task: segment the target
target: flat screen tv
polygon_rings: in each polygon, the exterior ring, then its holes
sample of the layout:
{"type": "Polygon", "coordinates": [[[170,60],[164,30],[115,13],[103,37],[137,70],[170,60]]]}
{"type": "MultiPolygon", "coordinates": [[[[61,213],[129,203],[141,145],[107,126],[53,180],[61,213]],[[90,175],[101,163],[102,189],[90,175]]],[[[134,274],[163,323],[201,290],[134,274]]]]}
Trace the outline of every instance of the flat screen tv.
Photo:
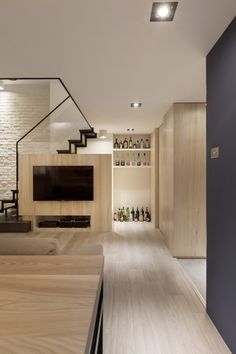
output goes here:
{"type": "Polygon", "coordinates": [[[89,201],[93,200],[93,166],[33,166],[33,201],[89,201]]]}

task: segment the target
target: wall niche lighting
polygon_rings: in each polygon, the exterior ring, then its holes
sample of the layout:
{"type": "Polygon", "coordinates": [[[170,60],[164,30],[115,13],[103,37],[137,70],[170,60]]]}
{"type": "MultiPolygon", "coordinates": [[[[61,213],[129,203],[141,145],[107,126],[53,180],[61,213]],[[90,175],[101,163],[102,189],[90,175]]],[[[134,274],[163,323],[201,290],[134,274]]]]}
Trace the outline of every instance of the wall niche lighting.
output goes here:
{"type": "Polygon", "coordinates": [[[150,21],[153,22],[158,22],[173,21],[178,2],[154,2],[152,6],[151,16],[150,21]]]}
{"type": "Polygon", "coordinates": [[[102,139],[106,139],[107,137],[107,130],[100,130],[99,133],[99,138],[102,139]]]}

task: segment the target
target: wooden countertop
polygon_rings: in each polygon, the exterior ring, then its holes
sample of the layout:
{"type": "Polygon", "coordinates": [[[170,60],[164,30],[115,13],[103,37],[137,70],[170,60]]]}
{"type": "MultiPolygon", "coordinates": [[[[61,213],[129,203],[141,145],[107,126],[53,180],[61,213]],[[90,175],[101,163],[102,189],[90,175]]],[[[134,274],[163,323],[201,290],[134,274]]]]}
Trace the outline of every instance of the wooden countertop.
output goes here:
{"type": "Polygon", "coordinates": [[[0,353],[10,354],[87,354],[90,348],[102,280],[103,268],[103,256],[0,256],[0,353]]]}

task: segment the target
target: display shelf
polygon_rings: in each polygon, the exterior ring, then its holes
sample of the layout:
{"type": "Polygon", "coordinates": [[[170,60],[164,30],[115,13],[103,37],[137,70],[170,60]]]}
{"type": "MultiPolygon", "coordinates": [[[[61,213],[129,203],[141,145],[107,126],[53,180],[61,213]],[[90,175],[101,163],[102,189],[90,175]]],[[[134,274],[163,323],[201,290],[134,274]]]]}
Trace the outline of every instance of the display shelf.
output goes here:
{"type": "Polygon", "coordinates": [[[136,169],[134,168],[139,169],[151,168],[151,165],[147,165],[149,166],[113,166],[113,168],[118,169],[116,168],[125,169],[136,169]]]}
{"type": "Polygon", "coordinates": [[[141,148],[143,149],[139,148],[129,148],[127,149],[119,148],[117,149],[113,149],[114,152],[131,151],[135,152],[136,151],[145,151],[143,152],[147,151],[151,151],[151,149],[149,148],[141,148]]]}

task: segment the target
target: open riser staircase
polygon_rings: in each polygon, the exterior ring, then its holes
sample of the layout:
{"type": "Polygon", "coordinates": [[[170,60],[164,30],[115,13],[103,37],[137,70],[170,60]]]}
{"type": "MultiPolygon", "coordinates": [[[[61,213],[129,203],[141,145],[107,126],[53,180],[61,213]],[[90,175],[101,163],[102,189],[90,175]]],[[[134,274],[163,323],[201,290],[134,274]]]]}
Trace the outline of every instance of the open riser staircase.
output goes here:
{"type": "Polygon", "coordinates": [[[97,138],[97,133],[95,133],[93,128],[89,129],[81,129],[80,132],[80,137],[77,141],[77,139],[70,139],[68,140],[69,144],[69,149],[67,150],[57,150],[58,154],[75,154],[77,153],[77,149],[80,148],[87,147],[87,140],[89,139],[93,139],[97,138]]]}
{"type": "Polygon", "coordinates": [[[7,214],[10,209],[16,209],[16,214],[17,222],[19,222],[18,197],[18,184],[19,166],[18,162],[19,148],[19,143],[23,140],[39,127],[43,128],[41,124],[51,117],[55,113],[60,112],[60,110],[65,104],[69,102],[74,105],[75,109],[77,109],[78,115],[81,121],[80,125],[87,128],[79,129],[79,139],[69,139],[68,141],[69,145],[68,150],[57,150],[57,154],[76,154],[78,148],[82,148],[87,147],[87,143],[88,139],[97,139],[97,134],[91,126],[84,115],[79,107],[60,78],[52,79],[53,80],[58,80],[65,91],[66,97],[52,110],[43,118],[27,132],[16,142],[16,189],[11,189],[12,197],[8,199],[0,199],[0,214],[5,213],[5,218],[7,218],[7,214]]]}

